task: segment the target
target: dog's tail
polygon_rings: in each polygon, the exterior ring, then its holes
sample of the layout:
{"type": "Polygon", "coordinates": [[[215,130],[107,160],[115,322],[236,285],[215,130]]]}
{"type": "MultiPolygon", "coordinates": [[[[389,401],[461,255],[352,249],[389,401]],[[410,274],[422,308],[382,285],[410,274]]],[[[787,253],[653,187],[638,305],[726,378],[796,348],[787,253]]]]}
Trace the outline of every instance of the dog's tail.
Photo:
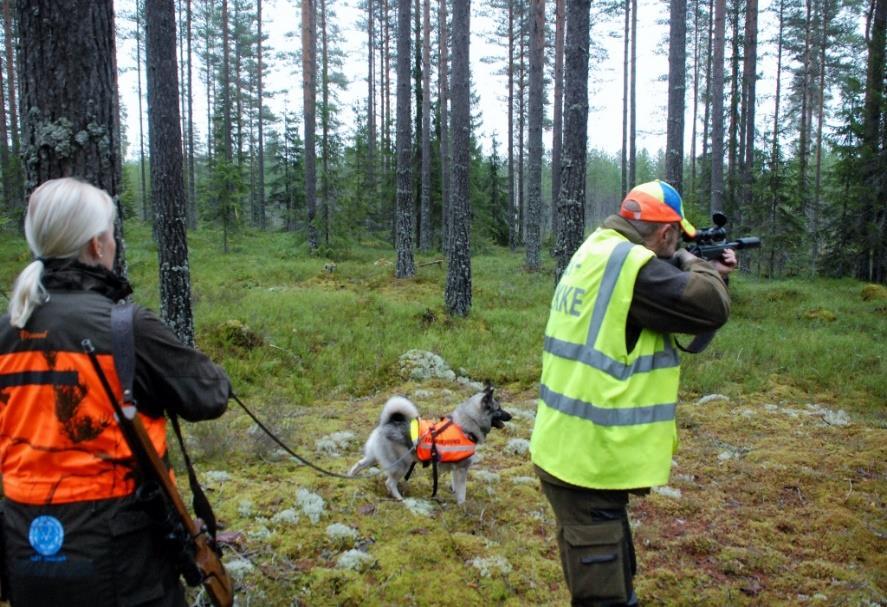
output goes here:
{"type": "Polygon", "coordinates": [[[380,424],[407,422],[419,417],[419,412],[415,405],[409,400],[401,396],[394,396],[387,401],[383,408],[380,418],[380,424]]]}

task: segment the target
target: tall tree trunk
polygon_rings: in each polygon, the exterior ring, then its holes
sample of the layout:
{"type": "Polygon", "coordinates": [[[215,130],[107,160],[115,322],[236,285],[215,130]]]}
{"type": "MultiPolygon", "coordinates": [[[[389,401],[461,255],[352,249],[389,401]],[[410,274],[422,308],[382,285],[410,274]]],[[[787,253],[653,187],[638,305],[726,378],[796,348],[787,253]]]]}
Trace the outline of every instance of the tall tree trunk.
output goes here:
{"type": "Polygon", "coordinates": [[[561,185],[557,208],[560,218],[558,223],[560,229],[557,235],[555,280],[559,281],[570,259],[581,244],[584,233],[588,106],[589,17],[590,0],[573,0],[567,4],[565,75],[563,165],[561,175],[561,185]]]}
{"type": "Polygon", "coordinates": [[[861,154],[861,166],[864,182],[870,186],[865,189],[866,195],[863,201],[858,223],[863,241],[856,269],[856,276],[863,280],[884,283],[887,279],[887,251],[885,247],[885,217],[884,200],[887,195],[884,179],[885,148],[883,142],[879,143],[885,119],[884,83],[885,79],[885,31],[887,27],[887,0],[872,0],[872,18],[868,48],[866,84],[863,111],[863,130],[861,154]]]}
{"type": "Polygon", "coordinates": [[[542,163],[543,77],[545,40],[544,27],[545,0],[531,0],[530,30],[529,86],[528,109],[528,197],[526,243],[526,268],[531,271],[538,271],[541,261],[541,183],[542,163]]]}
{"type": "Polygon", "coordinates": [[[727,0],[714,0],[714,18],[713,51],[711,87],[711,162],[710,209],[711,213],[723,211],[724,199],[724,189],[723,166],[724,157],[723,140],[724,133],[723,124],[724,114],[723,110],[724,90],[725,4],[727,0]]]}
{"type": "Polygon", "coordinates": [[[196,171],[195,166],[194,139],[193,88],[192,28],[193,10],[191,0],[186,0],[186,29],[187,51],[187,87],[188,91],[187,102],[187,141],[188,185],[190,189],[188,196],[187,227],[191,229],[197,229],[196,171]]]}
{"type": "MultiPolygon", "coordinates": [[[[809,196],[808,177],[810,131],[810,121],[808,117],[812,106],[810,97],[811,93],[812,47],[813,13],[812,0],[806,0],[805,5],[806,9],[805,22],[804,51],[802,63],[802,96],[800,126],[798,145],[798,196],[803,208],[808,224],[809,230],[814,222],[814,208],[809,196]]],[[[813,258],[811,261],[811,274],[815,271],[813,258]]],[[[811,233],[811,239],[817,237],[811,233]]]]}
{"type": "Polygon", "coordinates": [[[832,16],[829,12],[829,2],[822,2],[821,29],[819,43],[819,58],[818,62],[819,78],[817,96],[818,105],[815,161],[815,174],[811,228],[810,235],[811,273],[815,276],[817,272],[818,259],[820,246],[819,223],[819,215],[821,206],[822,188],[821,180],[822,171],[823,138],[825,103],[827,45],[829,41],[829,29],[832,16]]]}
{"type": "Polygon", "coordinates": [[[667,181],[681,193],[683,190],[683,155],[686,76],[686,15],[687,11],[686,0],[670,0],[669,72],[668,114],[667,121],[666,165],[665,173],[667,181]]]}
{"type": "Polygon", "coordinates": [[[470,95],[469,86],[470,73],[469,62],[470,0],[453,0],[452,45],[453,56],[452,71],[452,137],[453,141],[451,201],[453,208],[452,243],[448,257],[448,265],[445,295],[445,304],[450,314],[465,317],[470,311],[472,300],[472,279],[470,249],[471,210],[469,196],[470,95]]]}
{"type": "Polygon", "coordinates": [[[329,247],[330,237],[331,206],[330,196],[330,147],[329,132],[330,128],[329,91],[329,54],[327,24],[326,19],[327,15],[326,0],[320,0],[320,28],[322,52],[321,71],[322,111],[321,116],[322,138],[322,183],[324,244],[329,247]]]}
{"type": "Polygon", "coordinates": [[[21,143],[22,129],[19,123],[17,92],[21,83],[17,81],[16,74],[19,68],[16,63],[14,48],[16,30],[10,8],[11,0],[3,0],[3,11],[6,61],[6,84],[8,93],[9,123],[9,129],[8,134],[11,140],[12,152],[10,171],[10,195],[19,208],[24,208],[24,187],[21,160],[21,143]]]}
{"type": "Polygon", "coordinates": [[[631,0],[624,0],[624,27],[623,44],[624,48],[623,57],[623,86],[621,163],[621,193],[625,195],[629,190],[628,163],[628,131],[629,115],[628,111],[629,103],[629,87],[631,52],[631,0]]]}
{"type": "MultiPolygon", "coordinates": [[[[777,231],[777,212],[781,199],[780,148],[779,144],[781,87],[784,21],[784,0],[779,0],[778,19],[777,54],[776,81],[774,100],[774,110],[770,170],[770,201],[768,233],[776,235],[777,231]]],[[[768,276],[773,277],[775,273],[776,253],[777,247],[770,245],[768,259],[768,276]]]]}
{"type": "Polygon", "coordinates": [[[753,196],[754,174],[755,111],[756,95],[757,66],[758,4],[757,0],[747,0],[746,11],[745,38],[745,54],[743,70],[743,109],[745,130],[744,135],[744,148],[745,156],[742,166],[742,203],[741,208],[744,214],[751,211],[753,196]]]}
{"type": "Polygon", "coordinates": [[[259,226],[262,230],[266,229],[265,181],[264,146],[264,123],[263,58],[262,0],[257,0],[257,94],[258,116],[258,170],[257,183],[258,189],[257,198],[259,226]]]}
{"type": "Polygon", "coordinates": [[[193,346],[194,331],[191,303],[190,275],[186,231],[187,203],[183,178],[183,161],[178,98],[178,78],[176,60],[176,36],[174,0],[151,0],[146,3],[146,46],[149,132],[152,190],[155,194],[161,304],[161,317],[181,341],[193,346]]]}
{"type": "Polygon", "coordinates": [[[368,197],[371,201],[375,196],[376,131],[375,100],[375,36],[374,0],[367,0],[367,32],[368,36],[367,47],[368,70],[367,75],[367,149],[366,182],[368,197]]]}
{"type": "Polygon", "coordinates": [[[314,0],[302,0],[301,6],[303,87],[304,125],[304,147],[305,192],[307,211],[307,226],[309,247],[312,253],[318,249],[318,236],[315,222],[316,214],[316,146],[315,142],[316,70],[316,44],[315,7],[314,0]]]}
{"type": "Polygon", "coordinates": [[[397,110],[396,114],[397,126],[396,136],[397,158],[396,230],[395,243],[397,257],[396,278],[408,278],[415,275],[415,267],[413,255],[413,239],[414,227],[411,168],[411,109],[410,86],[410,47],[411,43],[410,22],[411,0],[398,0],[397,73],[397,110]]]}
{"type": "Polygon", "coordinates": [[[525,131],[526,109],[526,46],[527,24],[525,4],[520,3],[519,22],[519,53],[518,76],[518,144],[517,182],[518,210],[518,244],[524,244],[526,236],[526,203],[525,196],[526,190],[525,177],[525,131]]]}
{"type": "Polygon", "coordinates": [[[222,62],[222,102],[223,116],[222,153],[225,165],[224,170],[224,200],[222,204],[223,230],[223,252],[228,253],[228,243],[229,221],[233,204],[233,188],[229,181],[229,173],[232,169],[233,152],[232,147],[232,128],[230,89],[231,89],[229,36],[228,0],[222,0],[221,17],[223,55],[222,62]]]}
{"type": "Polygon", "coordinates": [[[554,106],[552,112],[551,191],[551,211],[552,233],[556,236],[558,232],[557,224],[559,216],[557,209],[557,201],[559,197],[562,147],[563,105],[563,83],[564,78],[563,69],[565,25],[565,0],[555,0],[555,49],[553,83],[554,93],[554,106]]]}
{"type": "Polygon", "coordinates": [[[741,87],[739,79],[739,59],[740,53],[739,18],[741,0],[732,0],[731,29],[732,27],[731,44],[730,79],[730,96],[727,151],[728,163],[728,173],[725,194],[725,206],[729,214],[733,216],[736,210],[736,189],[739,159],[744,157],[739,148],[740,137],[739,102],[741,94],[741,87]]]}
{"type": "Polygon", "coordinates": [[[698,115],[699,87],[699,79],[700,75],[699,64],[700,57],[699,46],[699,15],[701,0],[693,0],[693,30],[694,34],[693,49],[693,97],[691,129],[690,170],[690,182],[687,188],[682,193],[686,197],[687,194],[696,192],[696,165],[697,161],[696,154],[698,115]]]}
{"type": "Polygon", "coordinates": [[[142,84],[142,32],[145,7],[143,2],[136,2],[136,59],[139,137],[139,160],[142,212],[142,220],[149,222],[155,227],[152,202],[149,197],[147,187],[145,143],[144,136],[144,115],[142,101],[143,97],[142,84]]]}
{"type": "Polygon", "coordinates": [[[212,96],[214,85],[213,76],[214,72],[213,51],[213,37],[211,33],[212,29],[213,0],[204,0],[205,27],[204,32],[205,36],[204,41],[204,45],[206,56],[206,81],[205,85],[206,95],[206,104],[207,112],[206,116],[207,124],[207,164],[211,169],[214,165],[214,142],[212,112],[213,110],[212,96]]]}
{"type": "Polygon", "coordinates": [[[516,249],[518,241],[518,210],[516,206],[514,149],[514,70],[515,24],[514,5],[516,0],[508,0],[508,21],[509,25],[508,42],[508,129],[507,145],[508,149],[508,201],[509,245],[511,252],[516,249]]]}
{"type": "MultiPolygon", "coordinates": [[[[707,51],[705,95],[705,103],[703,115],[702,156],[703,163],[711,164],[710,151],[710,141],[709,137],[711,124],[710,120],[712,100],[712,53],[715,29],[714,24],[714,18],[715,14],[714,5],[715,0],[708,0],[708,6],[707,51]]],[[[707,182],[700,180],[699,199],[701,201],[711,198],[711,176],[709,171],[709,178],[707,182]]]]}
{"type": "Polygon", "coordinates": [[[20,35],[19,53],[21,105],[29,110],[24,118],[23,156],[25,163],[27,193],[46,180],[66,176],[78,176],[109,193],[119,208],[116,228],[117,252],[114,268],[120,277],[126,275],[125,252],[122,221],[123,214],[119,198],[122,182],[117,74],[113,4],[111,0],[95,0],[88,2],[49,0],[19,0],[16,4],[20,35]],[[68,76],[62,83],[56,75],[61,72],[68,76]],[[53,133],[49,141],[45,133],[53,133]]]}
{"type": "Polygon", "coordinates": [[[439,0],[439,65],[438,69],[440,126],[441,197],[442,219],[442,250],[448,253],[451,242],[451,236],[450,229],[451,225],[450,182],[450,153],[449,148],[450,130],[448,122],[449,87],[448,80],[449,63],[448,59],[447,0],[439,0]]]}
{"type": "Polygon", "coordinates": [[[637,155],[636,144],[636,128],[637,120],[636,113],[637,65],[637,18],[638,4],[637,0],[631,0],[631,50],[630,73],[629,128],[629,148],[628,177],[629,187],[633,187],[636,183],[636,159],[637,155]]]}
{"type": "Polygon", "coordinates": [[[432,243],[431,224],[431,99],[430,85],[431,53],[430,31],[431,27],[430,14],[430,0],[423,0],[423,36],[422,59],[423,69],[422,129],[421,190],[420,221],[420,239],[419,248],[424,252],[430,251],[432,243]]]}
{"type": "Polygon", "coordinates": [[[2,174],[3,195],[8,216],[13,216],[19,211],[20,203],[14,198],[12,184],[11,168],[7,124],[6,97],[4,90],[2,65],[0,65],[0,170],[2,174]]]}

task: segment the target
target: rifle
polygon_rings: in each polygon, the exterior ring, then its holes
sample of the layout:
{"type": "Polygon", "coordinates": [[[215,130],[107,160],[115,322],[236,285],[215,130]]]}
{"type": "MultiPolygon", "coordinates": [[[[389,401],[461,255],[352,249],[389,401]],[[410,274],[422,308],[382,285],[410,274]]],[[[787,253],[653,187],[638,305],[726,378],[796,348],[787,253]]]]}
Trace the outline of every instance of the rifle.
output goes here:
{"type": "MultiPolygon", "coordinates": [[[[166,506],[167,522],[172,524],[167,537],[183,549],[178,564],[188,586],[202,584],[215,607],[231,607],[233,603],[233,584],[220,559],[221,551],[214,539],[214,533],[209,532],[203,521],[191,517],[159,454],[150,439],[138,415],[132,396],[131,378],[120,377],[123,387],[124,404],[119,403],[100,365],[93,345],[89,339],[85,339],[80,343],[88,355],[112,406],[126,441],[147,482],[142,482],[140,489],[150,493],[159,491],[166,506]]],[[[128,375],[128,368],[121,375],[128,375]]]]}
{"type": "Polygon", "coordinates": [[[757,248],[761,246],[760,238],[753,236],[739,238],[731,241],[727,241],[727,231],[725,227],[728,221],[727,216],[720,212],[712,213],[713,226],[698,230],[696,236],[692,238],[684,237],[685,241],[693,243],[687,247],[688,252],[707,260],[715,260],[720,258],[725,249],[739,250],[757,248]]]}

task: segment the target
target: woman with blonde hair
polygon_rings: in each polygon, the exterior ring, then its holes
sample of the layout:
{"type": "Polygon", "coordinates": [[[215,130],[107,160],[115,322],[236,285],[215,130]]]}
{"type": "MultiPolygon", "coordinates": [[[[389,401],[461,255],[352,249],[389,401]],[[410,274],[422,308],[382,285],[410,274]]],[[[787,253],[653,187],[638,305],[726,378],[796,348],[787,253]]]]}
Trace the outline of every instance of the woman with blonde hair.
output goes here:
{"type": "MultiPolygon", "coordinates": [[[[175,561],[139,488],[140,472],[122,434],[102,386],[80,342],[89,338],[115,391],[121,389],[112,358],[111,309],[133,292],[126,280],[113,273],[116,245],[114,238],[115,205],[107,193],[74,177],[46,181],[31,194],[25,221],[25,236],[35,259],[18,275],[11,295],[8,314],[0,319],[0,470],[3,486],[3,587],[13,606],[116,606],[121,605],[182,606],[186,604],[175,561]]],[[[165,413],[176,414],[191,422],[219,417],[226,408],[231,385],[224,371],[203,355],[181,343],[153,313],[136,305],[133,322],[135,358],[134,397],[142,422],[159,454],[167,456],[165,413]]]]}

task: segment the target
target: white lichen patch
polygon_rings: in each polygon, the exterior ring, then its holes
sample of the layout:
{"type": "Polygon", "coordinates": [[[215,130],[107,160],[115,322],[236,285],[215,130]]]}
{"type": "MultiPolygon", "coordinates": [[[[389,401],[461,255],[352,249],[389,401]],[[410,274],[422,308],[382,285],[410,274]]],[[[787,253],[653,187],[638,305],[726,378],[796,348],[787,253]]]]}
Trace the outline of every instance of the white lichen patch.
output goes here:
{"type": "Polygon", "coordinates": [[[438,378],[452,381],[456,379],[456,375],[443,359],[438,355],[431,352],[414,349],[402,354],[399,359],[400,373],[403,378],[416,381],[422,381],[434,378],[438,378]]]}
{"type": "Polygon", "coordinates": [[[538,482],[537,478],[530,476],[516,476],[509,479],[511,483],[518,485],[534,485],[538,482]]]}
{"type": "Polygon", "coordinates": [[[225,562],[224,564],[226,571],[233,577],[238,580],[242,580],[244,576],[254,570],[254,565],[248,560],[244,558],[238,558],[225,562]]]}
{"type": "Polygon", "coordinates": [[[351,527],[341,523],[334,523],[327,526],[326,531],[327,537],[336,542],[351,541],[358,539],[359,534],[357,530],[351,527]]]}
{"type": "Polygon", "coordinates": [[[348,449],[354,440],[355,436],[354,433],[347,431],[339,431],[320,438],[315,441],[315,451],[334,457],[340,456],[341,452],[348,449]]]}
{"type": "Polygon", "coordinates": [[[434,504],[431,502],[426,500],[411,498],[404,498],[403,503],[409,511],[418,516],[422,516],[429,517],[433,515],[434,509],[434,504]]]}
{"type": "Polygon", "coordinates": [[[325,513],[325,502],[322,497],[304,488],[300,488],[297,493],[297,504],[303,513],[308,517],[311,522],[316,524],[325,513]]]}
{"type": "Polygon", "coordinates": [[[298,523],[300,517],[298,513],[295,509],[289,508],[276,513],[271,517],[271,522],[275,524],[288,524],[293,525],[298,523]]]}
{"type": "Polygon", "coordinates": [[[529,450],[530,444],[529,440],[520,438],[509,439],[505,447],[505,452],[514,455],[525,455],[529,450]]]}
{"type": "Polygon", "coordinates": [[[721,401],[730,401],[729,397],[721,394],[710,394],[702,397],[696,401],[696,405],[704,405],[712,402],[721,401]]]}
{"type": "Polygon", "coordinates": [[[674,499],[680,499],[682,495],[682,491],[678,488],[674,488],[669,486],[658,486],[652,488],[652,491],[657,494],[674,499]]]}
{"type": "Polygon", "coordinates": [[[248,535],[251,539],[259,540],[261,541],[266,540],[271,537],[272,533],[265,525],[259,525],[257,528],[249,532],[248,535]]]}
{"type": "Polygon", "coordinates": [[[488,557],[477,557],[468,561],[470,565],[477,569],[482,577],[488,578],[494,575],[507,575],[512,571],[512,567],[506,558],[498,555],[488,557]]]}
{"type": "Polygon", "coordinates": [[[374,564],[375,560],[372,556],[365,552],[353,549],[342,553],[337,560],[336,567],[340,569],[344,569],[356,571],[363,571],[370,567],[374,564]]]}
{"type": "Polygon", "coordinates": [[[845,427],[850,425],[850,419],[847,413],[843,410],[834,411],[818,404],[811,403],[806,405],[810,415],[816,416],[820,416],[827,425],[834,426],[845,427]]]}
{"type": "Polygon", "coordinates": [[[252,500],[248,499],[243,499],[239,501],[237,510],[239,515],[243,517],[248,517],[252,515],[253,511],[253,504],[252,500]]]}
{"type": "Polygon", "coordinates": [[[531,421],[535,420],[536,414],[535,410],[518,408],[507,407],[508,412],[512,414],[513,418],[527,420],[531,421]]]}
{"type": "Polygon", "coordinates": [[[207,471],[204,475],[205,480],[216,483],[223,483],[231,480],[231,476],[228,472],[224,471],[216,470],[210,470],[212,471],[207,471]]]}
{"type": "Polygon", "coordinates": [[[471,470],[471,475],[476,479],[482,482],[489,483],[498,483],[501,479],[501,475],[498,473],[485,470],[481,469],[471,470]]]}

